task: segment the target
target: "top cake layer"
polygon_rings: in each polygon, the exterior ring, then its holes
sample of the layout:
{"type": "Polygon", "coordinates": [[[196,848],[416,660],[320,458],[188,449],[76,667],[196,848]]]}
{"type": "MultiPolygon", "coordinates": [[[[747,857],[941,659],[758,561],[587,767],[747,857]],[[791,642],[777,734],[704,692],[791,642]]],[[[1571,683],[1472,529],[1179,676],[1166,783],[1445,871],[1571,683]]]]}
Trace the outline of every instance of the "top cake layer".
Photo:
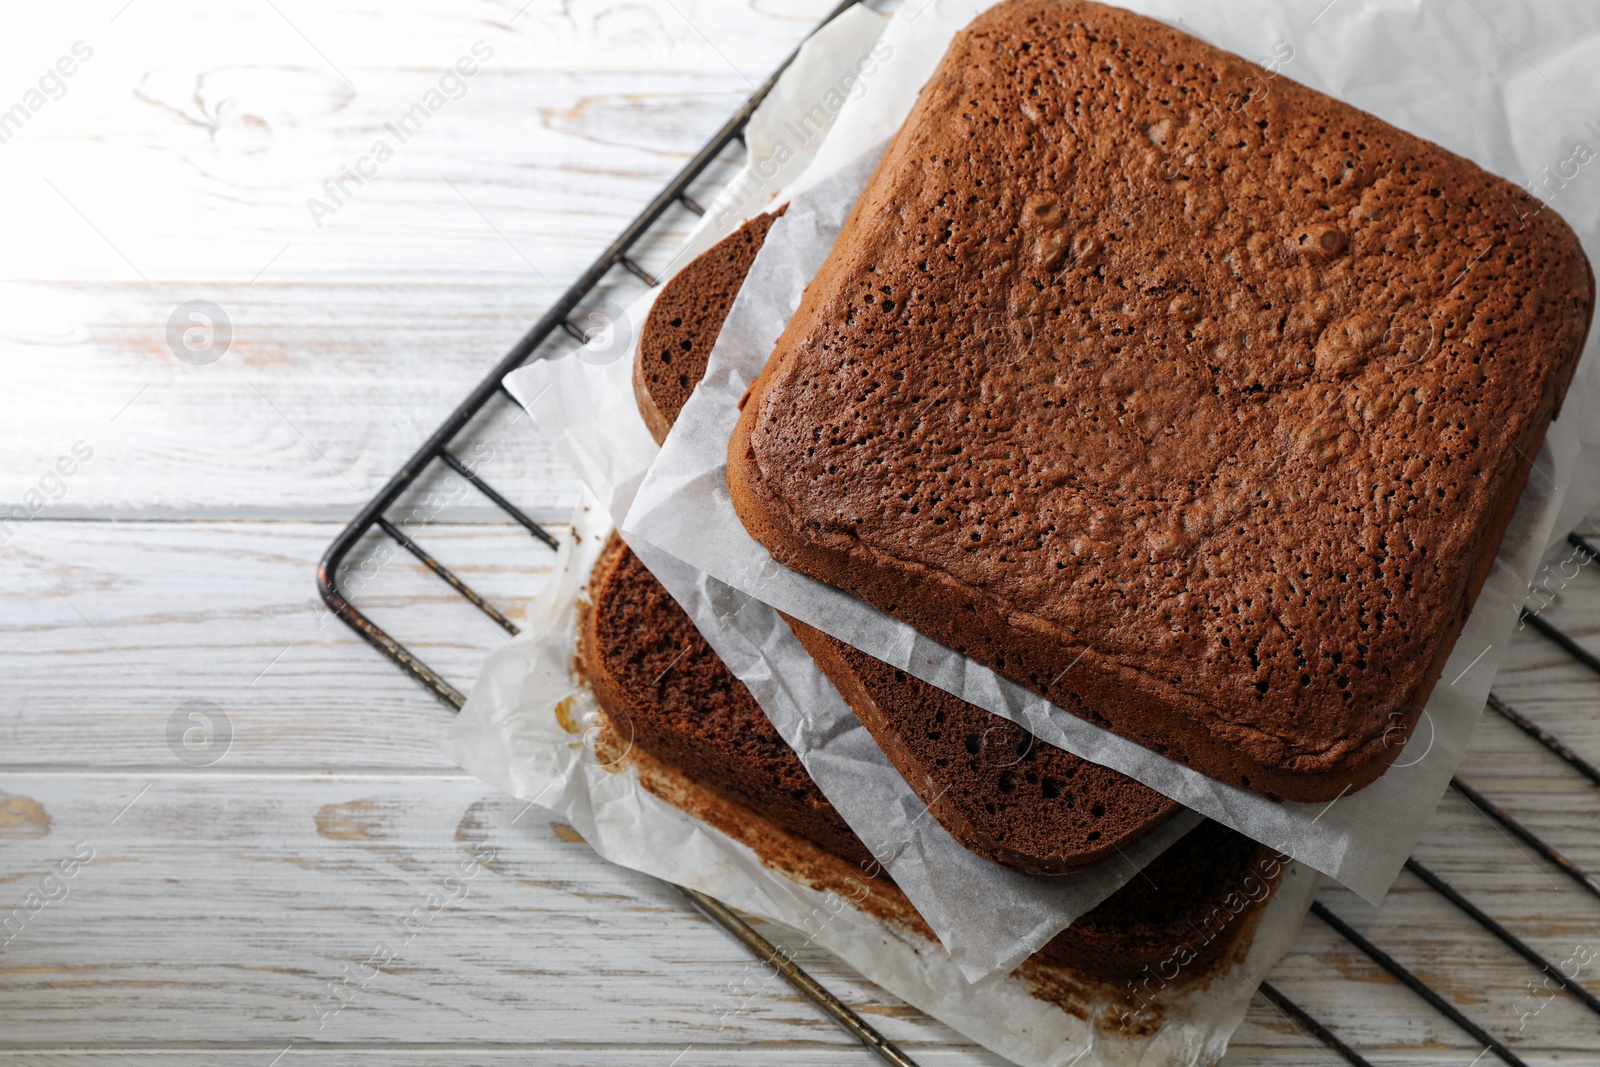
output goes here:
{"type": "Polygon", "coordinates": [[[1439,147],[1149,19],[1090,3],[1007,0],[959,34],[878,168],[746,403],[730,446],[729,487],[744,523],[784,564],[840,586],[1069,709],[1219,778],[1289,799],[1326,799],[1375,779],[1419,714],[1491,561],[1538,446],[1572,376],[1593,306],[1592,274],[1571,229],[1519,189],[1439,147]]]}

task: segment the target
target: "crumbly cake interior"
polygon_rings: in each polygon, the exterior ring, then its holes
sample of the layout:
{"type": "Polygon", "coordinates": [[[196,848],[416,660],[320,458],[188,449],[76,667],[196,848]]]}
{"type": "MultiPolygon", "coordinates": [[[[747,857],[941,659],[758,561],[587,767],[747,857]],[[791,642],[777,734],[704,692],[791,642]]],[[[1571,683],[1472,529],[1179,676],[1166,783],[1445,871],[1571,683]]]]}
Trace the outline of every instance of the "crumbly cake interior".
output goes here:
{"type": "Polygon", "coordinates": [[[703,377],[712,348],[733,301],[773,222],[787,207],[756,216],[690,262],[664,285],[641,329],[639,353],[634,365],[634,393],[653,437],[661,444],[695,386],[703,377]]]}
{"type": "Polygon", "coordinates": [[[965,847],[1007,867],[1038,874],[1069,874],[1108,860],[1183,809],[1181,805],[1129,777],[1042,742],[1019,725],[966,702],[791,618],[790,626],[934,817],[965,847]]]}
{"type": "Polygon", "coordinates": [[[745,688],[707,644],[685,612],[615,534],[595,568],[580,635],[582,666],[599,703],[619,736],[750,809],[767,814],[778,825],[853,863],[871,865],[871,855],[820,791],[745,688]]]}

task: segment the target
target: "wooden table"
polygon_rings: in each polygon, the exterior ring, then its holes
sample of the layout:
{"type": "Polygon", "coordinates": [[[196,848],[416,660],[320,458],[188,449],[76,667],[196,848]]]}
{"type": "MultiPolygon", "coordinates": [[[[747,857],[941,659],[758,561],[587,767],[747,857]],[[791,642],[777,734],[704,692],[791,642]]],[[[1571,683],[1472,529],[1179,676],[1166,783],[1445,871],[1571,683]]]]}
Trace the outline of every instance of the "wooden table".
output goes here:
{"type": "MultiPolygon", "coordinates": [[[[489,366],[830,6],[832,0],[544,0],[385,5],[112,0],[12,15],[2,111],[59,62],[74,69],[0,148],[8,223],[0,285],[0,472],[25,518],[1,526],[0,920],[0,1059],[7,1063],[444,1062],[606,1065],[870,1063],[868,1055],[783,984],[754,982],[746,953],[663,884],[601,862],[570,829],[465,777],[433,747],[446,711],[321,608],[311,577],[328,541],[489,366]],[[401,923],[464,857],[489,854],[468,895],[403,936],[401,923]],[[232,337],[169,344],[169,318],[194,299],[221,307],[232,337]],[[379,974],[360,966],[379,941],[399,949],[379,974]],[[726,1017],[724,995],[751,980],[742,1011],[726,1017]],[[472,77],[447,77],[461,57],[477,60],[472,77]],[[331,1013],[329,983],[355,990],[331,1013]]],[[[1537,974],[1407,874],[1380,910],[1331,888],[1321,898],[1534,1064],[1593,1062],[1600,1022],[1568,996],[1530,1000],[1537,974]]],[[[1271,981],[1378,1063],[1470,1064],[1482,1049],[1314,919],[1271,981]]],[[[1446,798],[1417,855],[1553,959],[1600,951],[1600,906],[1454,796],[1446,798]]],[[[1462,774],[1589,870],[1600,870],[1600,796],[1532,742],[1491,716],[1462,774]]],[[[461,686],[499,632],[401,553],[359,582],[358,601],[461,686]]],[[[547,574],[551,554],[470,493],[442,491],[425,545],[514,615],[547,574]]],[[[1496,690],[1591,758],[1600,757],[1600,679],[1527,630],[1496,690]]],[[[541,518],[560,520],[574,482],[504,406],[463,445],[490,480],[541,518]]],[[[924,1064],[997,1062],[818,951],[800,949],[800,961],[924,1064]]],[[[1228,1063],[1327,1064],[1333,1056],[1258,997],[1228,1063]]],[[[1600,568],[1571,580],[1543,616],[1600,649],[1600,568]]]]}

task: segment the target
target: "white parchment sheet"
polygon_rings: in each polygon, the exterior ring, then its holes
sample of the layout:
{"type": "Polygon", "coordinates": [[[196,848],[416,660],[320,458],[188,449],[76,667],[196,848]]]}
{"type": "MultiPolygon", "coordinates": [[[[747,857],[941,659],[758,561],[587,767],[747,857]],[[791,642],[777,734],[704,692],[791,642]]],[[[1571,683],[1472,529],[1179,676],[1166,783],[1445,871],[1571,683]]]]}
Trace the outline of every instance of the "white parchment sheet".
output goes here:
{"type": "MultiPolygon", "coordinates": [[[[652,547],[967,700],[1022,724],[1041,739],[1124,773],[1338,879],[1373,903],[1381,899],[1425,826],[1466,748],[1543,551],[1596,502],[1595,337],[1558,421],[1551,427],[1495,564],[1407,751],[1377,783],[1328,804],[1275,803],[1214,781],[1061,710],[832,587],[779,567],[745,532],[727,499],[724,456],[740,397],[761,369],[864,182],[869,164],[899,125],[954,33],[987,5],[983,0],[938,0],[902,8],[883,35],[886,57],[870,90],[844,106],[830,136],[796,187],[811,187],[773,227],[719,338],[707,372],[642,485],[618,498],[624,535],[638,550],[652,547]]],[[[1269,0],[1236,0],[1203,7],[1161,2],[1130,4],[1248,56],[1270,59],[1281,72],[1338,95],[1517,180],[1574,173],[1544,187],[1593,255],[1600,252],[1600,163],[1574,172],[1577,140],[1600,150],[1600,4],[1481,5],[1499,31],[1482,26],[1482,16],[1454,5],[1345,0],[1318,18],[1269,0]]]]}
{"type": "MultiPolygon", "coordinates": [[[[970,986],[962,970],[921,936],[880,921],[838,896],[801,885],[772,869],[745,845],[680,811],[644,788],[626,760],[620,770],[604,767],[583,727],[592,721],[593,699],[568,673],[575,650],[576,602],[611,527],[603,509],[586,495],[574,518],[573,537],[564,538],[554,574],[529,614],[528,630],[488,655],[468,703],[440,743],[457,764],[510,795],[537,803],[567,822],[607,860],[711,895],[732,907],[800,929],[873,982],[995,1052],[1027,1067],[1132,1067],[1153,1064],[1194,1067],[1219,1059],[1263,977],[1290,948],[1316,888],[1317,874],[1295,864],[1285,869],[1279,889],[1261,913],[1253,944],[1243,962],[1198,988],[1174,986],[1155,995],[1164,1025],[1145,1040],[1117,1036],[1032,995],[1025,981],[1006,975],[970,986]],[[556,711],[565,703],[565,720],[581,732],[569,732],[556,711]]],[[[1079,1006],[1090,1019],[1119,1010],[1120,1002],[1107,993],[1082,999],[1079,1006]]],[[[708,1019],[741,1009],[707,989],[708,1019]]]]}

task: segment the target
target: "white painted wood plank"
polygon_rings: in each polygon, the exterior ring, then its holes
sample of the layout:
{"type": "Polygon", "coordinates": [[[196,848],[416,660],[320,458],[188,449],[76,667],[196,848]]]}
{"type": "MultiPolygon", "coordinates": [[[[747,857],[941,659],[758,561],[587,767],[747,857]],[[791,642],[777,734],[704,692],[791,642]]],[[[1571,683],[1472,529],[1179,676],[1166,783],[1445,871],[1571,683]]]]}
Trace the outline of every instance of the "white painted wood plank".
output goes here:
{"type": "MultiPolygon", "coordinates": [[[[220,706],[232,723],[233,743],[216,771],[239,767],[449,767],[432,743],[448,713],[444,707],[328,613],[314,590],[314,566],[339,528],[331,524],[64,523],[38,520],[22,529],[5,550],[8,566],[0,571],[0,674],[7,678],[9,699],[0,703],[0,764],[178,766],[168,743],[168,722],[191,700],[220,706]]],[[[469,688],[483,652],[502,639],[500,630],[392,542],[374,539],[375,554],[357,563],[346,579],[351,598],[454,683],[469,688]]],[[[414,533],[415,540],[518,622],[555,556],[516,525],[444,526],[414,533]]]]}
{"type": "MultiPolygon", "coordinates": [[[[169,511],[332,517],[360,505],[830,6],[816,1],[732,5],[689,0],[678,3],[476,3],[448,12],[418,2],[384,7],[290,4],[215,10],[205,4],[137,5],[116,19],[77,11],[30,15],[31,32],[0,48],[21,70],[47,65],[80,38],[94,51],[65,89],[8,142],[0,189],[20,210],[0,254],[0,372],[11,385],[0,397],[0,500],[21,500],[75,440],[96,450],[55,508],[65,516],[158,506],[169,511]],[[196,298],[220,305],[234,333],[226,355],[208,367],[175,359],[165,336],[174,308],[196,298]],[[389,128],[481,41],[494,55],[404,144],[389,128]],[[372,178],[324,192],[324,183],[369,155],[380,139],[395,150],[372,178]],[[314,219],[311,197],[337,209],[314,219]]],[[[549,515],[571,497],[572,481],[535,439],[523,434],[502,446],[512,497],[549,515]]],[[[675,208],[638,258],[660,270],[693,217],[675,208]]],[[[640,286],[619,270],[619,298],[640,286]]]]}
{"type": "MultiPolygon", "coordinates": [[[[1,838],[7,860],[0,900],[20,904],[60,860],[94,856],[51,891],[60,898],[20,924],[0,953],[0,1001],[9,1020],[0,1047],[281,1048],[293,1041],[368,1047],[417,1041],[563,1049],[596,1044],[727,1050],[774,1043],[850,1048],[843,1035],[784,987],[763,986],[726,1022],[714,1008],[716,992],[743,975],[742,949],[691,912],[666,886],[599,861],[570,831],[473,781],[434,777],[286,776],[239,773],[228,775],[8,773],[1,838]],[[322,992],[382,942],[397,958],[317,1029],[322,992]],[[487,857],[460,897],[406,939],[392,928],[474,854],[487,857]]],[[[1531,970],[1459,920],[1432,894],[1406,884],[1374,915],[1338,889],[1323,899],[1537,1064],[1592,1048],[1593,1018],[1563,998],[1552,999],[1517,1032],[1516,1016],[1531,970]]],[[[1314,920],[1272,981],[1358,1047],[1471,1060],[1471,1043],[1314,920]]],[[[1480,877],[1498,888],[1482,898],[1535,937],[1568,938],[1595,913],[1551,916],[1539,876],[1493,839],[1476,843],[1484,871],[1448,870],[1466,890],[1480,877]]],[[[914,1054],[928,1044],[965,1048],[961,1039],[856,977],[824,953],[806,951],[803,964],[914,1054]]],[[[1320,1062],[1321,1053],[1262,1004],[1229,1063],[1320,1062]]],[[[781,944],[791,935],[767,928],[781,944]]]]}
{"type": "MultiPolygon", "coordinates": [[[[465,779],[99,776],[90,790],[78,776],[7,776],[5,915],[61,860],[94,856],[53,891],[63,898],[22,922],[0,954],[0,995],[8,1019],[0,1044],[78,1044],[100,1032],[117,1047],[203,1043],[384,1042],[392,1039],[545,1045],[694,1043],[729,1046],[791,1041],[843,1045],[849,1038],[786,988],[765,985],[724,1020],[717,993],[744,976],[745,950],[697,915],[667,886],[605,863],[542,813],[465,779]],[[361,966],[380,944],[395,958],[376,970],[361,966]],[[428,893],[456,899],[434,912],[428,893]],[[346,963],[358,977],[343,986],[346,963]]],[[[822,953],[809,953],[805,964],[913,1043],[953,1041],[953,1034],[865,986],[822,953]]]]}
{"type": "MultiPolygon", "coordinates": [[[[408,359],[378,350],[370,358],[350,359],[348,339],[323,347],[328,331],[296,345],[304,357],[267,376],[240,362],[193,368],[166,356],[168,367],[89,379],[74,410],[63,412],[60,382],[43,382],[8,392],[5,437],[16,445],[4,465],[6,512],[66,518],[173,514],[217,518],[277,516],[345,521],[382,487],[528,324],[507,320],[498,331],[505,336],[448,346],[455,358],[427,354],[434,343],[425,332],[408,333],[406,323],[386,327],[412,347],[411,362],[435,364],[430,371],[385,377],[408,359]],[[59,479],[53,471],[64,456],[73,473],[59,479]],[[75,464],[74,447],[90,458],[75,464]]],[[[576,497],[576,482],[568,469],[509,401],[499,400],[452,449],[510,499],[545,519],[564,519],[576,497]]],[[[457,495],[441,519],[497,522],[503,515],[475,492],[457,495]]],[[[294,315],[293,306],[279,306],[275,313],[294,315]]]]}
{"type": "MultiPolygon", "coordinates": [[[[60,100],[49,102],[7,146],[7,183],[51,198],[24,220],[0,263],[11,277],[212,280],[253,276],[288,241],[340,234],[282,262],[288,275],[353,269],[383,276],[455,269],[527,273],[529,267],[503,245],[491,256],[447,256],[434,265],[414,238],[458,228],[484,251],[497,239],[444,180],[489,193],[484,213],[519,191],[524,223],[571,231],[627,218],[628,193],[651,192],[776,64],[831,5],[808,0],[756,5],[697,0],[632,4],[477,2],[451,9],[414,1],[378,9],[350,3],[253,5],[222,9],[193,1],[133,8],[110,24],[82,10],[36,15],[10,51],[20,69],[46,68],[78,38],[94,50],[60,100]],[[318,230],[305,202],[384,137],[395,151],[318,230]],[[437,105],[427,99],[463,55],[476,61],[477,74],[451,79],[437,105]],[[414,135],[398,128],[400,118],[420,102],[430,110],[414,135]],[[118,181],[92,180],[111,157],[118,181]]],[[[531,234],[501,222],[513,242],[531,234]]]]}

